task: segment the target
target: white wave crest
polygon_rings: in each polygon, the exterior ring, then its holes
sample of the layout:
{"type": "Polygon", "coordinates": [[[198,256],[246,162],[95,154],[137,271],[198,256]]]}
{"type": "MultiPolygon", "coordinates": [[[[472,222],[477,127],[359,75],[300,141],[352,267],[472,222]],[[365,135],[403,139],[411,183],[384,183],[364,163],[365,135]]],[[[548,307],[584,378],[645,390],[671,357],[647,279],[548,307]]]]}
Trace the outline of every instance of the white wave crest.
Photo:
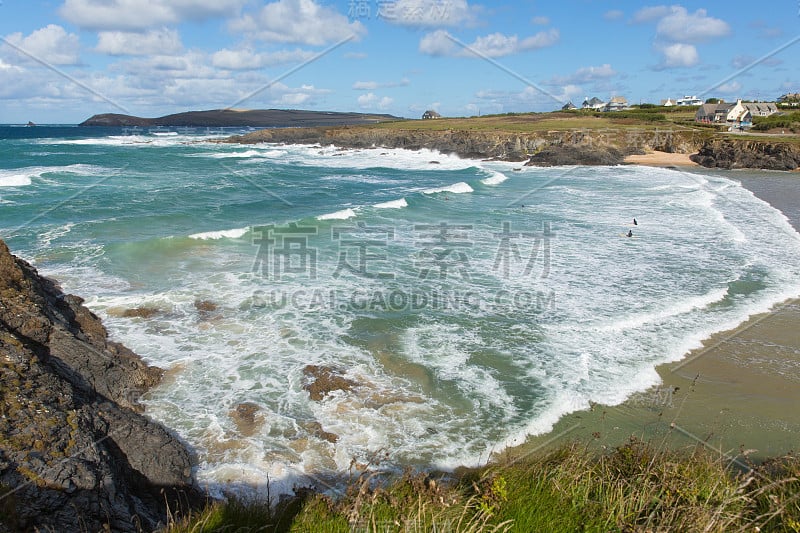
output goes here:
{"type": "Polygon", "coordinates": [[[408,204],[404,197],[400,199],[381,203],[375,204],[374,207],[380,209],[395,209],[404,208],[408,206],[408,204]]]}
{"type": "Polygon", "coordinates": [[[470,193],[474,191],[471,186],[464,182],[459,182],[445,187],[428,189],[423,191],[423,193],[428,194],[434,194],[443,192],[447,192],[455,194],[466,193],[470,193]]]}

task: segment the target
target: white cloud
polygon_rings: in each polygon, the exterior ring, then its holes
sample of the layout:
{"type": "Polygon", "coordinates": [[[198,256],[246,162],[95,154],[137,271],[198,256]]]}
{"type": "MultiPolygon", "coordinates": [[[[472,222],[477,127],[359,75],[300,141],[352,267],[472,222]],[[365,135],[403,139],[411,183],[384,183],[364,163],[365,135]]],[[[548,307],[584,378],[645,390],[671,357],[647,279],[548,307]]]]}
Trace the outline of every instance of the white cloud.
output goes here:
{"type": "Polygon", "coordinates": [[[8,35],[6,39],[12,48],[18,48],[25,53],[15,51],[15,56],[26,62],[34,61],[28,56],[34,56],[36,60],[55,65],[74,65],[80,63],[79,54],[80,45],[78,36],[74,34],[69,34],[60,26],[51,24],[43,28],[36,30],[26,37],[20,32],[8,35]]]}
{"type": "Polygon", "coordinates": [[[657,37],[673,42],[686,43],[699,43],[726,36],[730,33],[730,26],[723,20],[707,16],[707,11],[701,8],[690,14],[683,6],[672,6],[669,13],[662,18],[657,25],[657,37]]]}
{"type": "Polygon", "coordinates": [[[471,25],[475,22],[479,9],[469,5],[466,0],[394,0],[396,1],[378,2],[379,10],[377,16],[389,23],[406,26],[421,27],[438,27],[471,25]]]}
{"type": "Polygon", "coordinates": [[[537,25],[547,25],[550,23],[550,19],[548,17],[544,16],[537,16],[532,19],[532,24],[537,25]]]}
{"type": "Polygon", "coordinates": [[[382,88],[391,88],[404,86],[408,86],[410,82],[406,77],[398,81],[385,82],[367,81],[357,81],[354,83],[352,88],[356,90],[374,90],[382,88]]]}
{"type": "Polygon", "coordinates": [[[167,55],[179,53],[182,49],[180,37],[177,31],[172,29],[163,28],[159,30],[154,30],[143,33],[114,31],[110,32],[103,31],[98,34],[98,43],[95,49],[96,52],[117,56],[129,55],[133,56],[152,55],[160,54],[167,55]]]}
{"type": "Polygon", "coordinates": [[[651,22],[666,16],[669,12],[669,7],[662,5],[654,6],[644,7],[635,13],[632,19],[632,23],[644,23],[651,22]]]}
{"type": "Polygon", "coordinates": [[[664,67],[672,68],[675,67],[690,67],[699,63],[699,55],[695,46],[690,44],[680,43],[676,43],[663,47],[662,52],[664,56],[664,67]]]}
{"type": "Polygon", "coordinates": [[[235,50],[223,49],[214,53],[211,57],[211,62],[213,66],[221,69],[232,70],[253,70],[284,63],[301,63],[310,59],[314,56],[313,52],[299,49],[291,50],[285,50],[267,53],[259,53],[249,49],[243,49],[235,50]]]}
{"type": "Polygon", "coordinates": [[[592,66],[579,68],[575,73],[565,76],[556,76],[552,79],[552,83],[558,85],[586,83],[602,79],[606,79],[616,76],[618,73],[612,68],[610,64],[605,64],[598,66],[592,66]]]}
{"type": "Polygon", "coordinates": [[[369,92],[361,95],[357,98],[357,102],[360,108],[365,109],[372,109],[377,108],[381,110],[385,110],[389,108],[395,100],[389,97],[379,97],[373,93],[369,92]]]}
{"type": "Polygon", "coordinates": [[[555,44],[559,39],[560,35],[557,29],[551,29],[520,40],[516,35],[509,36],[499,33],[479,37],[472,43],[464,47],[456,43],[447,31],[440,30],[427,34],[420,40],[419,52],[433,56],[450,56],[473,57],[477,56],[500,57],[522,52],[546,47],[555,44]]]}
{"type": "Polygon", "coordinates": [[[313,0],[279,0],[264,6],[256,15],[247,14],[231,23],[231,30],[245,33],[254,38],[268,42],[297,43],[318,46],[336,42],[352,36],[358,38],[366,34],[366,28],[358,21],[351,22],[342,14],[331,8],[319,5],[313,0]]]}
{"type": "Polygon", "coordinates": [[[221,16],[233,16],[247,0],[66,0],[59,11],[62,17],[82,28],[97,30],[141,30],[164,25],[177,23],[186,20],[200,20],[221,16]]]}
{"type": "Polygon", "coordinates": [[[734,81],[729,83],[723,84],[716,88],[717,91],[721,93],[728,94],[737,93],[741,91],[742,85],[738,81],[734,81]]]}

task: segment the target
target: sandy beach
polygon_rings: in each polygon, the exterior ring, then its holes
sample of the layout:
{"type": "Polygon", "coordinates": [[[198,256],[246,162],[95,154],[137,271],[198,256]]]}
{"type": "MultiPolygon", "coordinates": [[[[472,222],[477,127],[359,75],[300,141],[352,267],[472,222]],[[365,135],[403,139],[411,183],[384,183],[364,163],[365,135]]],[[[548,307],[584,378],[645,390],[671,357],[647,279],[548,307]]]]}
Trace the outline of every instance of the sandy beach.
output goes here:
{"type": "Polygon", "coordinates": [[[642,155],[630,155],[625,157],[624,162],[627,164],[633,164],[647,166],[667,167],[672,166],[689,167],[693,166],[698,168],[698,164],[690,160],[690,154],[672,153],[656,151],[642,155]]]}
{"type": "MultiPolygon", "coordinates": [[[[679,362],[661,365],[657,369],[663,383],[616,406],[595,405],[591,410],[574,413],[561,419],[550,433],[532,438],[512,453],[527,455],[540,449],[573,441],[591,443],[600,447],[616,447],[633,435],[671,448],[698,445],[715,450],[740,466],[798,450],[800,442],[800,339],[800,298],[794,298],[774,306],[770,312],[752,316],[733,330],[716,333],[679,362]]],[[[800,183],[795,174],[759,172],[733,173],[725,175],[739,181],[759,198],[782,210],[796,229],[800,228],[800,183]]]]}

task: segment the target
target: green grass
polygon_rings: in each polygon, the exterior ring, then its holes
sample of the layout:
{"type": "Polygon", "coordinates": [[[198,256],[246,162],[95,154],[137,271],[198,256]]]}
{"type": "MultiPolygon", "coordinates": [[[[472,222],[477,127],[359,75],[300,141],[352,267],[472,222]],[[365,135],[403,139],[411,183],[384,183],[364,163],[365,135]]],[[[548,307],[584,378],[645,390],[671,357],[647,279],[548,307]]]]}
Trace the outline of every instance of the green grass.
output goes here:
{"type": "Polygon", "coordinates": [[[767,131],[773,129],[788,129],[794,131],[800,131],[800,112],[794,112],[780,115],[777,114],[766,117],[755,117],[753,121],[753,130],[758,131],[767,131]]]}
{"type": "Polygon", "coordinates": [[[434,531],[491,532],[655,531],[720,532],[735,531],[800,532],[800,458],[790,455],[747,469],[733,466],[728,459],[701,446],[682,450],[665,450],[633,438],[614,449],[599,451],[575,443],[516,461],[509,460],[464,473],[446,482],[432,475],[407,473],[393,481],[367,471],[349,483],[345,494],[336,499],[307,491],[273,509],[263,504],[220,503],[168,529],[172,533],[226,531],[309,532],[427,532],[434,531]]]}

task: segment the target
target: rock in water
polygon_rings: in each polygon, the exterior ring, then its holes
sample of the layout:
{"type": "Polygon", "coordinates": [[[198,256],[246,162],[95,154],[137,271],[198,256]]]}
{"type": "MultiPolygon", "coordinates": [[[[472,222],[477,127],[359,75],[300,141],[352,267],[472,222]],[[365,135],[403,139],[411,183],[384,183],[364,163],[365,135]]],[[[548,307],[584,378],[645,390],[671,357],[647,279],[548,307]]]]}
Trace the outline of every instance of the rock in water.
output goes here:
{"type": "Polygon", "coordinates": [[[81,298],[64,294],[54,282],[40,276],[31,265],[13,256],[0,239],[0,507],[5,511],[0,518],[0,530],[100,531],[151,531],[167,523],[168,515],[201,506],[204,498],[193,482],[191,454],[179,440],[161,426],[141,415],[138,397],[161,378],[162,370],[146,365],[134,352],[107,339],[107,332],[97,316],[81,305],[81,298]]]}

